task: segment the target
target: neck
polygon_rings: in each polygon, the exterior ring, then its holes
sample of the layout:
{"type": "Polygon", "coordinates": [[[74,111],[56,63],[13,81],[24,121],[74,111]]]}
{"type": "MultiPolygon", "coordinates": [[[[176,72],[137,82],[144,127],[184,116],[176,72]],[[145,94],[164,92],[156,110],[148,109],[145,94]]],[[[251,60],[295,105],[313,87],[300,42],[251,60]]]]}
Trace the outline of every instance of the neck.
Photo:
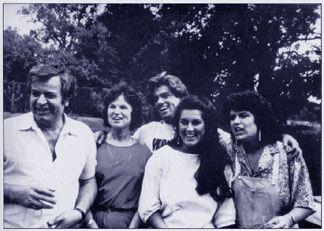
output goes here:
{"type": "Polygon", "coordinates": [[[255,140],[253,141],[246,141],[248,142],[241,141],[241,143],[245,151],[249,153],[252,153],[256,151],[261,148],[261,142],[257,141],[259,140],[255,140]]]}
{"type": "Polygon", "coordinates": [[[165,118],[163,121],[167,124],[171,125],[172,123],[172,118],[165,118]]]}
{"type": "Polygon", "coordinates": [[[117,129],[112,128],[110,133],[111,135],[111,139],[114,140],[121,142],[122,141],[127,141],[132,138],[131,137],[131,136],[129,128],[117,129]]]}
{"type": "Polygon", "coordinates": [[[41,124],[37,123],[37,124],[42,131],[45,132],[52,132],[57,131],[62,129],[64,124],[63,118],[60,118],[60,119],[54,122],[55,123],[47,124],[41,124]]]}
{"type": "Polygon", "coordinates": [[[179,150],[185,153],[192,154],[198,154],[198,150],[197,146],[189,147],[188,147],[184,145],[183,145],[179,147],[179,150]]]}

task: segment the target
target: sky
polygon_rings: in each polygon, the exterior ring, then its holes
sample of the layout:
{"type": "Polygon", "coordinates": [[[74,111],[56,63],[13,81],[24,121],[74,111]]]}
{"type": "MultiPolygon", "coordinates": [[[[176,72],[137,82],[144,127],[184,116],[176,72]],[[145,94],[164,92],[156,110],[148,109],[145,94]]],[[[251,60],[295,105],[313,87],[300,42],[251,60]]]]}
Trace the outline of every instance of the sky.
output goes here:
{"type": "Polygon", "coordinates": [[[18,33],[22,35],[26,35],[29,34],[30,30],[35,29],[39,26],[38,25],[28,21],[30,21],[31,17],[30,17],[19,14],[17,14],[17,11],[22,9],[22,7],[26,7],[29,5],[27,4],[4,4],[4,29],[8,28],[10,26],[14,28],[17,28],[18,33]]]}

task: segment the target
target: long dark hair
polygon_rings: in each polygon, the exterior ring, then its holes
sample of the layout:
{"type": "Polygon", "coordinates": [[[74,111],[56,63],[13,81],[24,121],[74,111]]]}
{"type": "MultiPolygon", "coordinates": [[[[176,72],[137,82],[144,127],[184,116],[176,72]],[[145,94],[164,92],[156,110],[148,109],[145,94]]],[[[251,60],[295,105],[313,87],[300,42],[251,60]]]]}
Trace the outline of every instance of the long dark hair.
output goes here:
{"type": "Polygon", "coordinates": [[[175,111],[174,121],[174,125],[176,128],[176,134],[174,139],[169,144],[174,147],[179,147],[182,145],[182,141],[179,135],[179,122],[182,111],[187,109],[192,110],[198,110],[202,112],[202,118],[205,124],[205,134],[195,149],[199,152],[200,166],[195,174],[195,178],[197,181],[196,191],[201,195],[209,193],[215,201],[221,202],[226,198],[231,196],[230,189],[225,179],[224,170],[227,163],[228,162],[227,155],[225,148],[220,145],[217,130],[217,121],[215,117],[215,112],[212,103],[206,98],[193,95],[189,95],[181,100],[175,111]]]}

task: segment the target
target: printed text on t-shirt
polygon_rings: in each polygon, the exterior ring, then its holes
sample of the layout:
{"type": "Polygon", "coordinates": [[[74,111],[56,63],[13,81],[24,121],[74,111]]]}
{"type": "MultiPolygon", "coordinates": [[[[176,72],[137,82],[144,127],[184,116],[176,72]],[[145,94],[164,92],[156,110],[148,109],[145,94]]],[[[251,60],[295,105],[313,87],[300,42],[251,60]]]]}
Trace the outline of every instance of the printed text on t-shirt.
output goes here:
{"type": "Polygon", "coordinates": [[[153,151],[158,149],[162,147],[167,144],[168,140],[155,138],[153,140],[152,147],[153,151]]]}

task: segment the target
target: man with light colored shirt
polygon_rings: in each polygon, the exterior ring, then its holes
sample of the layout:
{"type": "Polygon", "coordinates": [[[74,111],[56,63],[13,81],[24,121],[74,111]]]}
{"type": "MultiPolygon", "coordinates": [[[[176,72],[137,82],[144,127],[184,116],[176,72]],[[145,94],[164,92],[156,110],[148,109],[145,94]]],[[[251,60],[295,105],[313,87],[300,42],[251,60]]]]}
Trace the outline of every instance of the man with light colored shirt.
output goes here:
{"type": "Polygon", "coordinates": [[[66,69],[54,64],[43,64],[33,67],[29,72],[30,96],[30,106],[31,112],[4,120],[4,209],[4,228],[67,228],[75,226],[84,218],[95,197],[97,189],[94,176],[96,163],[96,147],[92,132],[88,126],[67,116],[64,112],[75,89],[75,80],[66,69]]]}

